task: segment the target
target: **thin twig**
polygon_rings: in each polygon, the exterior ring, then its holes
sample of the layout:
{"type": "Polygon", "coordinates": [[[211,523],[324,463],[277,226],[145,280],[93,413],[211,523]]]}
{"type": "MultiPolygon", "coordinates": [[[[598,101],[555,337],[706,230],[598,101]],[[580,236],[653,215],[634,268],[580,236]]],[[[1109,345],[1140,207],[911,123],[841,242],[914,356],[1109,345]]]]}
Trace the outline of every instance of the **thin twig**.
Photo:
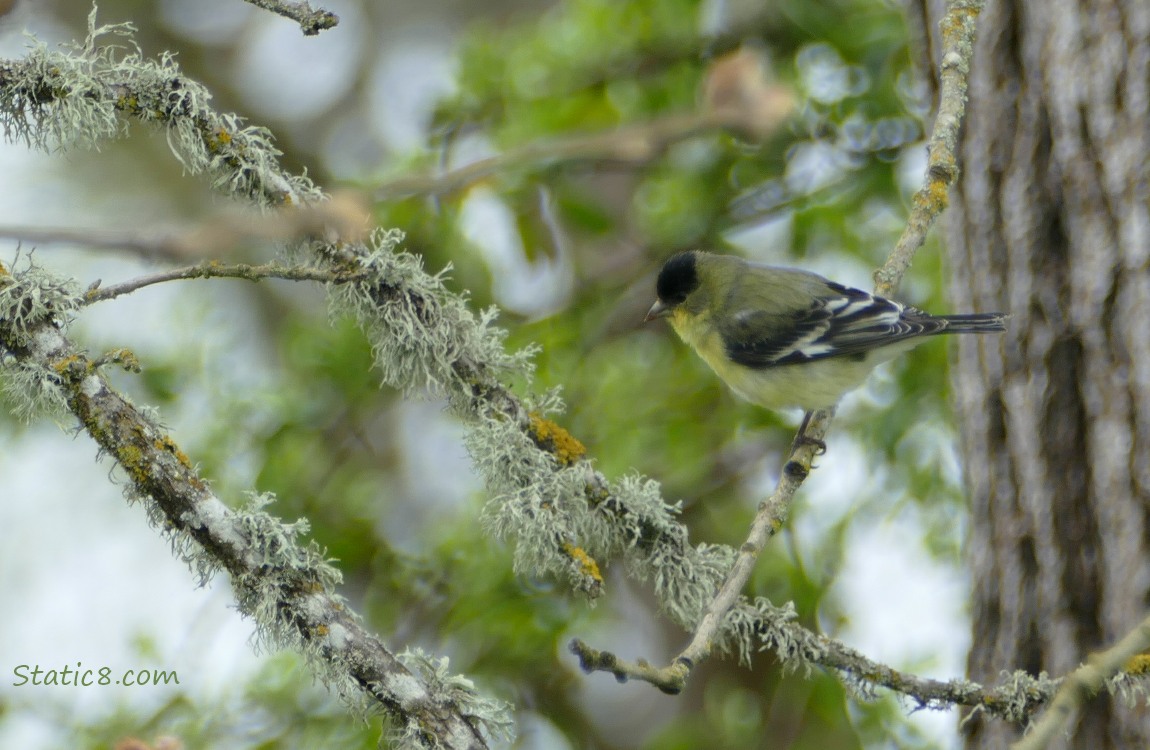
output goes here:
{"type": "Polygon", "coordinates": [[[758,556],[769,540],[784,526],[792,499],[809,473],[814,458],[818,453],[815,442],[823,439],[834,415],[834,408],[815,413],[807,427],[806,434],[812,441],[796,444],[787,461],[771,496],[760,504],[747,539],[740,547],[737,558],[719,591],[708,607],[687,647],[676,657],[675,662],[691,668],[710,653],[722,628],[726,615],[735,604],[754,570],[758,556]]]}
{"type": "Polygon", "coordinates": [[[959,173],[955,151],[967,99],[967,82],[974,44],[977,19],[985,0],[949,0],[941,24],[942,37],[941,88],[939,107],[928,143],[928,166],[923,184],[914,197],[907,225],[894,250],[874,276],[876,294],[888,297],[896,290],[914,255],[923,244],[930,228],[948,204],[948,192],[959,173]]]}
{"type": "MultiPolygon", "coordinates": [[[[1011,721],[1023,721],[1054,694],[1058,681],[1042,682],[1028,675],[1016,673],[1005,678],[1002,684],[990,688],[965,680],[943,681],[905,673],[870,659],[839,641],[810,631],[795,622],[788,622],[778,626],[791,644],[801,644],[799,650],[814,663],[841,672],[854,683],[888,688],[911,698],[919,708],[943,709],[959,705],[975,708],[1011,721]]],[[[679,661],[666,668],[654,668],[642,660],[632,662],[621,659],[609,652],[596,650],[576,638],[569,645],[569,650],[579,658],[581,667],[586,672],[603,671],[611,673],[620,682],[636,679],[651,683],[664,692],[677,695],[684,686],[690,666],[679,661]]],[[[744,603],[735,607],[749,607],[744,603]]]]}
{"type": "Polygon", "coordinates": [[[1073,715],[1082,708],[1087,700],[1097,694],[1107,680],[1120,672],[1134,656],[1150,648],[1150,615],[1107,650],[1089,657],[1086,663],[1066,676],[1049,706],[1027,735],[1012,746],[1016,750],[1036,750],[1047,747],[1057,734],[1063,731],[1073,715]]]}
{"type": "Polygon", "coordinates": [[[312,10],[308,2],[285,2],[281,0],[245,0],[245,2],[298,22],[304,35],[317,35],[320,31],[335,27],[339,21],[338,16],[331,12],[322,9],[318,10],[312,10]]]}
{"type": "Polygon", "coordinates": [[[201,264],[163,271],[143,276],[107,287],[89,289],[84,296],[84,304],[90,304],[115,298],[150,285],[176,280],[204,278],[237,278],[256,281],[266,278],[273,278],[300,281],[318,281],[328,283],[346,283],[363,278],[363,274],[343,273],[305,266],[285,266],[277,264],[250,265],[244,264],[224,265],[214,261],[210,261],[201,264]]]}

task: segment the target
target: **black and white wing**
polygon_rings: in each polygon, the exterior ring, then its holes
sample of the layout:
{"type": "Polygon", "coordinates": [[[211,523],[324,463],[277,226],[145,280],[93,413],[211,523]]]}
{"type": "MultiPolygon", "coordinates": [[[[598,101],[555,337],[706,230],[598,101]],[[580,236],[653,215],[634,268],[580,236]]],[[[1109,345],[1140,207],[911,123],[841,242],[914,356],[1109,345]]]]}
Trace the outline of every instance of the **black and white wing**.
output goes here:
{"type": "Polygon", "coordinates": [[[869,351],[913,338],[942,332],[950,324],[946,318],[932,316],[919,310],[855,289],[832,282],[826,282],[830,294],[819,298],[808,308],[780,321],[778,314],[752,309],[737,312],[721,332],[726,351],[731,360],[748,367],[760,369],[841,356],[861,358],[869,351]]]}

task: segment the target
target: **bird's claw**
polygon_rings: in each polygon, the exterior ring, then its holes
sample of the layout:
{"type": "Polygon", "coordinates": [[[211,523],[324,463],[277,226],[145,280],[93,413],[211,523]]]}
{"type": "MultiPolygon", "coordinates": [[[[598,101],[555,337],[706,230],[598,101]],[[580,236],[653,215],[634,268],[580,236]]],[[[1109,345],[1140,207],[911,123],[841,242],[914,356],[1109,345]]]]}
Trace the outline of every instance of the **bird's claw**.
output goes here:
{"type": "Polygon", "coordinates": [[[804,435],[800,435],[795,441],[792,447],[792,451],[807,445],[815,447],[814,455],[817,456],[825,455],[827,448],[825,441],[820,439],[804,435]]]}

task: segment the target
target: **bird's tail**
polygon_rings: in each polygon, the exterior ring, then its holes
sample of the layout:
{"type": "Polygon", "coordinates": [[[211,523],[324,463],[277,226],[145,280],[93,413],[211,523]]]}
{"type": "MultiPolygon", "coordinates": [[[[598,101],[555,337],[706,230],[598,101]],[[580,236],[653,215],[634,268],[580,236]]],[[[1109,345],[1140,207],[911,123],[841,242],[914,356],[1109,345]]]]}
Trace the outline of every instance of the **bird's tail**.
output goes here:
{"type": "Polygon", "coordinates": [[[981,333],[1000,332],[1006,330],[1006,322],[1011,315],[1003,313],[977,313],[968,314],[933,316],[938,320],[945,321],[945,326],[937,332],[941,333],[981,333]]]}

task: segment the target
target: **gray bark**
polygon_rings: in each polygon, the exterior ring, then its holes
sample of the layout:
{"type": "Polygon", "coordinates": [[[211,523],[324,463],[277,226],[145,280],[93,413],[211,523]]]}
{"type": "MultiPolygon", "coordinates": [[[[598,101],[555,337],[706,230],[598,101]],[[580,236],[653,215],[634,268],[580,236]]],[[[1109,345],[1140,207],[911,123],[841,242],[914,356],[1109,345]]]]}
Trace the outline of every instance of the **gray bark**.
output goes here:
{"type": "MultiPolygon", "coordinates": [[[[982,15],[970,82],[968,115],[959,153],[961,172],[946,224],[955,309],[1006,310],[1014,314],[1005,340],[979,339],[962,342],[954,380],[971,506],[969,557],[973,581],[973,638],[968,677],[995,684],[1004,669],[1059,676],[1076,667],[1091,652],[1117,640],[1144,617],[1150,598],[1150,4],[1147,0],[990,0],[982,15]]],[[[1131,709],[1105,696],[1094,699],[1061,742],[1068,748],[1150,747],[1150,713],[1144,704],[1131,709]]],[[[922,56],[937,70],[942,1],[919,0],[908,15],[922,56]]],[[[966,747],[1005,747],[1020,731],[995,719],[977,719],[967,724],[966,747]]]]}

